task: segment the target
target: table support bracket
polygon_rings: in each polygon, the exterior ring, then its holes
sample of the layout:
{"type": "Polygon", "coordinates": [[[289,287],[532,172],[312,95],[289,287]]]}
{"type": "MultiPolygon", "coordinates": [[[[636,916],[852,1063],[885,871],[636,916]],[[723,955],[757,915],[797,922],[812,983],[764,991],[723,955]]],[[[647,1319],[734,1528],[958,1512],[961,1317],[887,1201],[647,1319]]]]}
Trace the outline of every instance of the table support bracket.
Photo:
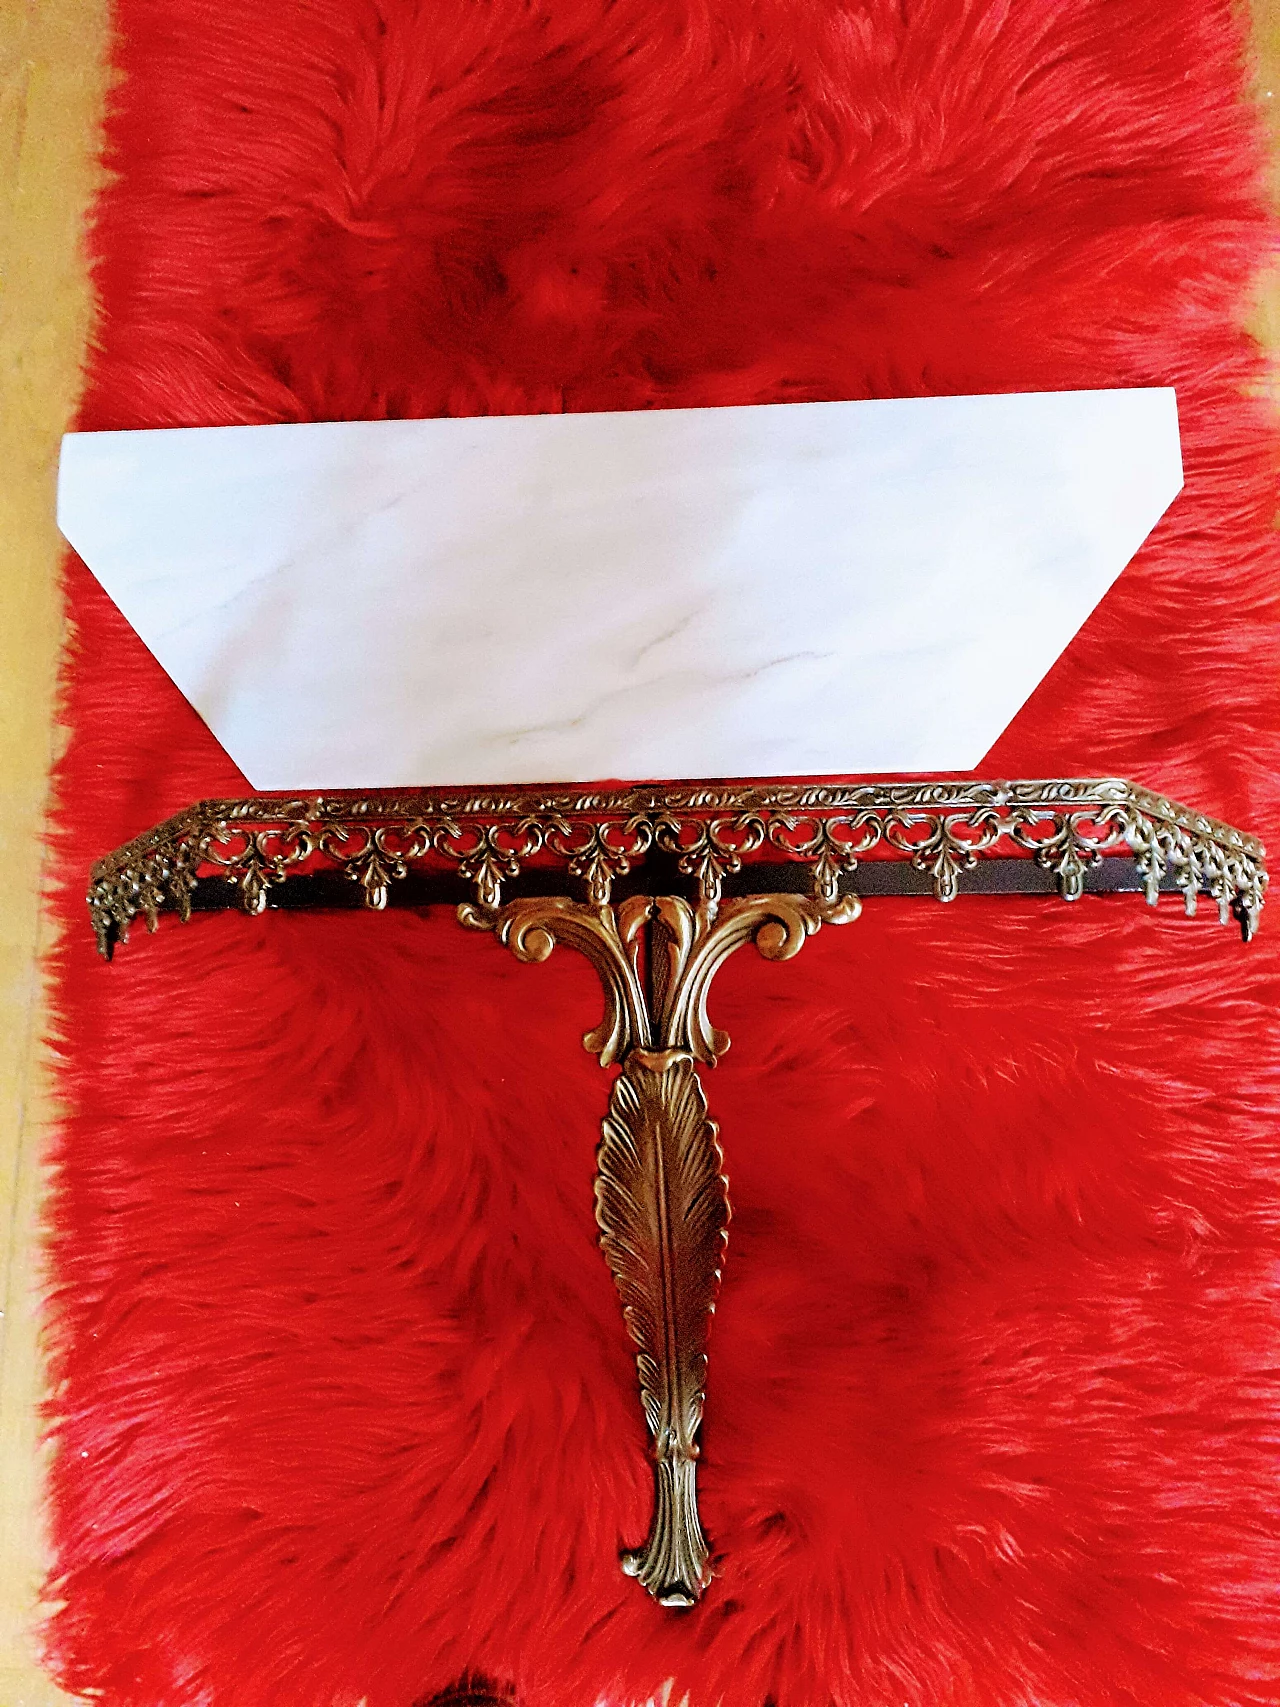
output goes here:
{"type": "Polygon", "coordinates": [[[636,1353],[641,1403],[652,1444],[656,1485],[655,1512],[645,1545],[623,1555],[623,1568],[665,1606],[691,1606],[710,1580],[708,1549],[697,1509],[696,1470],[706,1379],[709,1329],[724,1260],[730,1211],[717,1125],[710,1118],[696,1063],[713,1066],[731,1040],[708,1020],[706,1001],[712,978],[731,953],[750,940],[770,960],[789,960],[822,924],[844,924],[859,916],[861,902],[833,888],[828,895],[771,894],[726,900],[704,894],[695,906],[679,897],[635,895],[618,904],[590,904],[562,897],[525,897],[494,908],[466,902],[458,910],[462,924],[492,933],[522,962],[544,961],[558,941],[581,952],[597,971],[605,996],[605,1018],[583,1040],[604,1066],[619,1066],[602,1129],[595,1194],[601,1246],[613,1274],[636,1353]]]}

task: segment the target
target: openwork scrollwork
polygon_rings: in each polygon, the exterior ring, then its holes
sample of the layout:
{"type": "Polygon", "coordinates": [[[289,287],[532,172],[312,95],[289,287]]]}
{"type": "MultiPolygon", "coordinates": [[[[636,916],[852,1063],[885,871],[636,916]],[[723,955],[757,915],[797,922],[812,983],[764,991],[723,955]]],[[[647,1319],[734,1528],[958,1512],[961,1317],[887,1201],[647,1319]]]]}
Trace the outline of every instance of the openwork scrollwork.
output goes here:
{"type": "Polygon", "coordinates": [[[308,824],[299,820],[253,829],[228,817],[215,823],[199,843],[199,856],[202,861],[227,873],[240,890],[244,911],[255,916],[266,910],[269,889],[286,881],[291,869],[302,865],[315,852],[316,840],[308,824]]]}
{"type": "Polygon", "coordinates": [[[626,875],[653,844],[654,828],[652,821],[641,813],[621,822],[608,820],[586,821],[555,818],[547,827],[545,837],[547,847],[566,862],[569,875],[582,881],[592,904],[604,904],[609,901],[615,879],[626,875]]]}
{"type": "Polygon", "coordinates": [[[499,903],[502,883],[518,876],[523,863],[541,848],[545,831],[538,818],[530,814],[514,823],[444,822],[432,838],[435,850],[450,860],[456,861],[459,875],[474,884],[479,904],[492,907],[499,903]]]}
{"type": "Polygon", "coordinates": [[[989,806],[958,817],[935,813],[915,813],[899,810],[887,814],[882,825],[884,836],[891,846],[909,856],[914,868],[931,876],[938,901],[948,903],[958,896],[960,876],[974,869],[979,856],[997,843],[1017,817],[1003,813],[999,807],[989,806]]]}
{"type": "Polygon", "coordinates": [[[1106,848],[1113,846],[1124,834],[1125,816],[1122,808],[1112,807],[1070,811],[1060,814],[1026,812],[1013,816],[1008,832],[1016,845],[1032,853],[1038,865],[1054,874],[1064,899],[1077,900],[1083,895],[1087,873],[1098,865],[1106,848]]]}
{"type": "Polygon", "coordinates": [[[724,878],[741,870],[743,859],[763,845],[767,831],[765,818],[759,813],[746,810],[729,817],[697,818],[665,813],[658,816],[654,826],[654,836],[658,846],[676,855],[679,872],[696,879],[702,898],[711,903],[719,901],[724,878]]]}
{"type": "Polygon", "coordinates": [[[349,879],[360,885],[367,906],[378,911],[385,910],[393,884],[404,879],[412,862],[422,858],[432,845],[432,828],[427,822],[382,825],[358,823],[325,825],[319,832],[316,845],[342,868],[349,879]]]}
{"type": "Polygon", "coordinates": [[[97,863],[87,898],[101,949],[107,954],[140,913],[152,930],[164,910],[188,917],[201,880],[222,877],[250,913],[273,905],[273,894],[297,875],[338,871],[353,879],[370,909],[385,909],[407,878],[450,870],[473,889],[478,905],[493,907],[539,857],[564,871],[587,900],[600,905],[655,852],[669,856],[702,900],[717,901],[730,880],[745,882],[773,856],[810,867],[815,892],[829,901],[850,886],[865,858],[906,860],[940,901],[953,901],[986,862],[1029,857],[1071,902],[1102,882],[1108,862],[1127,861],[1150,905],[1168,888],[1181,893],[1189,913],[1204,894],[1224,920],[1235,916],[1247,938],[1257,926],[1267,880],[1262,847],[1254,838],[1129,783],[1113,779],[1059,779],[1039,782],[687,784],[599,791],[487,791],[461,797],[436,791],[300,798],[273,796],[201,803],[97,863]]]}
{"type": "Polygon", "coordinates": [[[789,858],[813,865],[815,893],[832,902],[839,893],[841,878],[856,871],[859,860],[882,840],[884,833],[883,820],[870,810],[848,818],[780,813],[769,820],[768,830],[771,843],[789,858]]]}

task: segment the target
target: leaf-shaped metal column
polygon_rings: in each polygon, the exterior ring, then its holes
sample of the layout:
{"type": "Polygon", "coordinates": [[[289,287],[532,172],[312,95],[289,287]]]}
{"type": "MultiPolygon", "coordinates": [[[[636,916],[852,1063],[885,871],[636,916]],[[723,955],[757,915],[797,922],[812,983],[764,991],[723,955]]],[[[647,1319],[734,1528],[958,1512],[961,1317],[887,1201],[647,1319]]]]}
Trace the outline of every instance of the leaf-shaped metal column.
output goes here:
{"type": "Polygon", "coordinates": [[[845,923],[857,917],[861,903],[828,880],[814,896],[773,894],[720,902],[717,881],[704,882],[697,907],[677,897],[639,895],[613,907],[605,897],[587,904],[555,896],[523,899],[492,907],[464,903],[458,917],[470,928],[490,930],[523,962],[544,961],[558,940],[586,955],[600,976],[606,1000],[605,1018],[583,1041],[605,1066],[620,1063],[599,1148],[596,1201],[602,1248],[613,1273],[637,1356],[642,1405],[653,1444],[656,1481],[655,1515],[645,1545],[623,1555],[623,1567],[665,1606],[692,1606],[709,1582],[708,1551],[697,1509],[695,1474],[705,1389],[709,1324],[718,1290],[730,1211],[716,1124],[710,1118],[694,1062],[713,1065],[731,1041],[707,1019],[706,998],[715,971],[734,950],[751,939],[767,959],[788,960],[823,923],[845,923]]]}
{"type": "Polygon", "coordinates": [[[615,1083],[599,1149],[596,1200],[602,1247],[617,1284],[627,1328],[636,1344],[642,1406],[653,1443],[656,1466],[656,1509],[648,1541],[641,1550],[624,1555],[623,1565],[664,1605],[691,1605],[709,1579],[706,1544],[697,1511],[695,1470],[706,1380],[708,1321],[718,1289],[730,1211],[718,1137],[689,1054],[674,1050],[653,1053],[634,1049],[615,1083]]]}

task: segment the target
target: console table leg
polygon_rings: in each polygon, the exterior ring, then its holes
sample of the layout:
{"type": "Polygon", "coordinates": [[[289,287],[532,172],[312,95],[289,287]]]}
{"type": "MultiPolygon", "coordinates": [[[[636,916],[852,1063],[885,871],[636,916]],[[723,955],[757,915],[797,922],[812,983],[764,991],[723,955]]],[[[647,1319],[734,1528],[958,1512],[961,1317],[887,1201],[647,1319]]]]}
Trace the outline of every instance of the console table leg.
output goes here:
{"type": "Polygon", "coordinates": [[[633,1049],[614,1085],[598,1156],[596,1207],[603,1250],[617,1284],[627,1328],[636,1345],[641,1403],[653,1445],[656,1473],[656,1507],[648,1539],[640,1550],[624,1555],[623,1567],[665,1606],[692,1606],[708,1582],[707,1548],[697,1510],[695,1476],[705,1388],[709,1329],[721,1272],[730,1211],[716,1124],[708,1119],[705,1099],[690,1055],[677,1049],[654,1053],[633,1049]]]}
{"type": "Polygon", "coordinates": [[[463,904],[458,917],[469,928],[490,931],[523,962],[545,961],[558,940],[584,954],[599,974],[606,1001],[604,1020],[583,1041],[605,1066],[619,1064],[597,1157],[596,1210],[604,1253],[615,1278],[628,1331],[636,1345],[641,1403],[653,1445],[656,1482],[655,1514],[646,1544],[622,1557],[623,1567],[665,1606],[694,1605],[710,1580],[708,1549],[696,1506],[696,1466],[706,1380],[708,1334],[726,1245],[729,1205],[716,1124],[710,1120],[695,1062],[713,1065],[730,1040],[707,1019],[706,996],[715,971],[735,949],[751,939],[765,958],[788,960],[823,923],[843,924],[859,916],[860,902],[831,888],[813,896],[778,894],[723,901],[706,891],[696,906],[678,897],[637,895],[617,905],[538,896],[497,905],[463,904]]]}

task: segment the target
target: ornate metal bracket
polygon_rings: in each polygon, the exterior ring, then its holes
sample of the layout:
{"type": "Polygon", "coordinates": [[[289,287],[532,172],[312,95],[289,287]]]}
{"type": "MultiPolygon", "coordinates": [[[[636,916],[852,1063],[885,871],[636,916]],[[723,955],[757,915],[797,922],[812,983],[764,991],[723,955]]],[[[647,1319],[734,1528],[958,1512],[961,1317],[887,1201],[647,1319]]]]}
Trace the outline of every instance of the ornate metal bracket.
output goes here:
{"type": "Polygon", "coordinates": [[[491,933],[523,963],[543,962],[559,942],[585,955],[601,979],[606,1012],[583,1042],[607,1066],[618,1066],[597,1154],[596,1216],[637,1358],[641,1401],[655,1457],[656,1503],[649,1538],[622,1563],[664,1606],[692,1606],[710,1581],[695,1481],[711,1325],[731,1214],[716,1123],[710,1119],[696,1065],[713,1065],[730,1041],[707,1017],[708,989],[719,966],[748,940],[768,959],[789,960],[819,927],[856,919],[864,896],[1054,893],[1071,902],[1088,893],[1139,890],[1153,906],[1164,892],[1179,892],[1190,915],[1203,894],[1252,937],[1268,882],[1259,841],[1126,782],[1110,780],[997,783],[682,784],[631,790],[344,795],[203,802],[97,863],[87,897],[100,949],[107,956],[140,914],[154,932],[161,914],[237,905],[256,915],[271,906],[412,905],[452,901],[463,926],[491,933]]]}
{"type": "Polygon", "coordinates": [[[606,1016],[583,1041],[605,1066],[620,1063],[597,1155],[596,1210],[602,1245],[620,1295],[626,1325],[637,1347],[640,1393],[656,1461],[656,1509],[649,1537],[641,1550],[624,1556],[624,1565],[664,1606],[691,1606],[709,1581],[706,1546],[696,1505],[695,1472],[704,1397],[709,1321],[720,1279],[730,1212],[718,1135],[693,1063],[713,1064],[730,1042],[708,1019],[705,1000],[715,971],[734,950],[752,938],[766,958],[788,960],[823,923],[842,924],[858,916],[862,904],[855,895],[820,898],[780,894],[722,902],[636,895],[616,906],[552,897],[513,901],[498,909],[465,904],[458,911],[463,924],[495,934],[522,962],[545,960],[557,940],[575,948],[595,966],[605,993],[606,1016]]]}

